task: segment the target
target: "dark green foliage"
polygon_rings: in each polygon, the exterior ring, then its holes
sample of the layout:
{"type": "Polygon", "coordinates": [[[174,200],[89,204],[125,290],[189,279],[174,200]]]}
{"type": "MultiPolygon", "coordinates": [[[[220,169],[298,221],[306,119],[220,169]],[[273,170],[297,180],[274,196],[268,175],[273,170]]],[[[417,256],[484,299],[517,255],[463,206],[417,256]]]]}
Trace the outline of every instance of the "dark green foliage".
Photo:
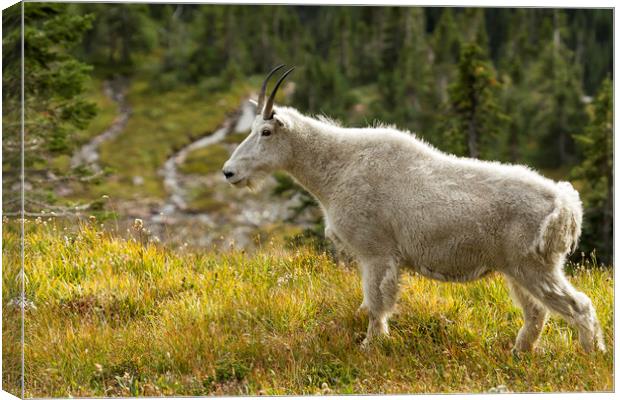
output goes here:
{"type": "Polygon", "coordinates": [[[543,168],[557,168],[562,165],[575,163],[576,156],[572,135],[581,131],[584,123],[587,119],[584,112],[582,84],[580,78],[580,66],[574,62],[574,53],[566,46],[565,41],[567,27],[564,15],[555,10],[552,18],[547,21],[549,26],[545,43],[540,49],[540,54],[529,70],[524,85],[531,88],[524,111],[528,117],[522,129],[529,132],[535,147],[531,157],[532,162],[543,168]]]}
{"type": "Polygon", "coordinates": [[[299,74],[301,77],[299,85],[295,93],[294,103],[308,112],[318,114],[324,114],[334,118],[342,118],[347,116],[347,111],[355,101],[354,97],[348,92],[348,82],[341,73],[335,62],[322,62],[317,59],[309,59],[307,64],[301,70],[299,74]]]}
{"type": "MultiPolygon", "coordinates": [[[[70,52],[79,42],[84,34],[91,26],[92,16],[67,13],[67,4],[25,3],[24,8],[24,89],[25,101],[24,105],[25,125],[24,135],[25,167],[29,178],[39,183],[33,192],[42,190],[41,180],[45,179],[47,170],[46,163],[54,156],[70,153],[73,148],[72,135],[76,130],[83,129],[95,114],[95,106],[82,96],[92,68],[75,58],[70,52]]],[[[3,60],[3,118],[4,123],[3,158],[3,185],[12,188],[19,178],[19,169],[21,133],[20,115],[21,111],[21,27],[19,23],[21,16],[21,7],[11,7],[3,15],[4,34],[3,47],[7,52],[3,60]]],[[[11,196],[4,196],[6,201],[12,200],[11,196]]]]}
{"type": "Polygon", "coordinates": [[[493,68],[478,45],[471,43],[463,45],[458,66],[458,75],[454,84],[449,87],[449,96],[450,112],[446,118],[446,146],[455,154],[478,158],[487,158],[492,149],[492,145],[498,138],[501,132],[506,118],[498,108],[497,97],[499,84],[495,76],[493,68]]]}
{"type": "Polygon", "coordinates": [[[582,133],[573,136],[582,150],[584,159],[574,170],[574,178],[578,179],[582,185],[581,196],[585,209],[583,233],[579,249],[589,255],[595,248],[599,261],[608,264],[612,264],[613,244],[613,89],[611,80],[607,79],[603,82],[596,98],[588,110],[589,122],[582,133]]]}
{"type": "Polygon", "coordinates": [[[379,95],[372,105],[372,113],[374,118],[389,122],[414,131],[419,131],[424,135],[425,128],[431,125],[434,118],[434,94],[431,83],[432,79],[430,66],[427,61],[430,53],[430,48],[425,37],[425,25],[423,9],[409,8],[393,14],[392,23],[389,31],[392,45],[387,47],[388,51],[384,52],[384,64],[392,66],[383,70],[379,76],[378,91],[379,95]]]}
{"type": "Polygon", "coordinates": [[[113,75],[130,72],[137,63],[140,56],[146,53],[157,45],[157,22],[150,18],[148,5],[144,4],[81,4],[75,5],[77,14],[91,13],[94,17],[93,29],[88,31],[83,40],[84,45],[83,49],[84,55],[106,75],[113,75]]]}

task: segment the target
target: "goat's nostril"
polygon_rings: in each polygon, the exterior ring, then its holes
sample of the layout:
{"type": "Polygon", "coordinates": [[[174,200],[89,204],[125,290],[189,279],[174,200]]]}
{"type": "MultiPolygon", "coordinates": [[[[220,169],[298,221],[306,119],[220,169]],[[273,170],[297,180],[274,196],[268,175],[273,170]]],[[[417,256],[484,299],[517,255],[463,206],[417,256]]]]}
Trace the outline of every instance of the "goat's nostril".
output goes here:
{"type": "Polygon", "coordinates": [[[224,175],[227,179],[233,177],[234,175],[234,173],[229,171],[225,171],[224,169],[223,173],[224,175]]]}

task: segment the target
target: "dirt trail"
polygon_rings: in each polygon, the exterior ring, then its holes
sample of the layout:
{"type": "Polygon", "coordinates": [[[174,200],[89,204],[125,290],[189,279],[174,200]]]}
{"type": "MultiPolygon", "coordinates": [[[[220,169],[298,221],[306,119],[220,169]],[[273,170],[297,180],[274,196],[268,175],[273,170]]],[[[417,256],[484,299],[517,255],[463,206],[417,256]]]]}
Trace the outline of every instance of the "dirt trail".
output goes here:
{"type": "Polygon", "coordinates": [[[131,112],[131,108],[125,98],[125,94],[128,84],[127,80],[122,78],[104,81],[103,86],[104,94],[117,103],[119,108],[119,114],[107,130],[96,136],[76,151],[71,160],[71,167],[87,166],[95,172],[101,172],[101,167],[98,162],[100,157],[99,150],[100,146],[105,142],[113,139],[119,135],[124,129],[129,119],[131,112]]]}
{"type": "Polygon", "coordinates": [[[191,152],[220,142],[230,133],[240,133],[250,130],[254,115],[253,108],[247,99],[242,104],[239,110],[225,120],[219,129],[210,135],[201,138],[184,147],[165,162],[164,166],[159,172],[163,177],[164,181],[164,185],[170,196],[160,211],[166,214],[171,214],[177,212],[186,210],[187,206],[186,199],[187,195],[186,191],[181,182],[182,180],[178,170],[191,152]]]}
{"type": "MultiPolygon", "coordinates": [[[[256,192],[230,187],[219,172],[203,175],[184,175],[178,170],[189,154],[195,150],[220,143],[230,134],[246,132],[250,130],[255,116],[254,108],[248,100],[244,100],[237,111],[227,118],[216,131],[187,145],[169,158],[159,172],[163,178],[165,187],[169,195],[165,202],[149,219],[153,231],[162,236],[164,240],[203,246],[208,246],[213,244],[226,245],[234,242],[237,247],[248,248],[253,246],[252,237],[267,226],[275,224],[284,225],[286,220],[291,217],[293,208],[301,203],[298,197],[288,200],[273,197],[271,193],[276,184],[273,178],[267,178],[261,189],[256,192]],[[213,189],[212,199],[226,205],[220,209],[211,211],[195,212],[188,210],[188,199],[192,190],[199,187],[207,187],[213,189]]],[[[228,144],[231,151],[236,145],[228,144]]],[[[294,226],[299,226],[300,221],[296,221],[294,226]]]]}

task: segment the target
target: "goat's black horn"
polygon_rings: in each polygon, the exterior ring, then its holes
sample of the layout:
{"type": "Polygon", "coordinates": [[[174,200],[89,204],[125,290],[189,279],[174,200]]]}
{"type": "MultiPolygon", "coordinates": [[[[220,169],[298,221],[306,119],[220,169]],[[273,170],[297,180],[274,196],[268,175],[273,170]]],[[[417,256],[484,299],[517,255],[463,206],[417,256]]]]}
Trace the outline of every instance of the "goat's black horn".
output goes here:
{"type": "Polygon", "coordinates": [[[262,111],[265,100],[266,90],[269,79],[271,78],[274,73],[286,65],[282,64],[277,66],[269,72],[262,85],[260,93],[258,97],[257,106],[257,112],[261,112],[262,111]]]}
{"type": "Polygon", "coordinates": [[[283,74],[277,82],[272,91],[263,110],[263,120],[267,120],[272,118],[272,112],[275,96],[278,90],[280,85],[289,73],[293,71],[296,67],[292,67],[283,74]]]}

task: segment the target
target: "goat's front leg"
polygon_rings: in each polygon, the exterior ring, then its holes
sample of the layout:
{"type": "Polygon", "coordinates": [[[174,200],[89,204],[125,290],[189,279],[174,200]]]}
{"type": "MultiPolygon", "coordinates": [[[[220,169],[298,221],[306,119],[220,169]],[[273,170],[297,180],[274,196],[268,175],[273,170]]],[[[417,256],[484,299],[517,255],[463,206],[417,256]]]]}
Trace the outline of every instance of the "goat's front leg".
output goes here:
{"type": "Polygon", "coordinates": [[[344,259],[350,261],[350,258],[346,250],[346,247],[340,238],[336,234],[327,222],[325,230],[325,237],[331,241],[334,247],[335,251],[335,255],[338,262],[343,262],[344,259]]]}
{"type": "Polygon", "coordinates": [[[377,258],[364,260],[360,262],[362,275],[362,283],[364,295],[364,300],[360,308],[364,308],[368,311],[369,323],[366,337],[362,344],[363,347],[367,347],[374,338],[388,334],[388,326],[387,321],[394,308],[398,296],[399,282],[399,273],[397,264],[392,260],[388,258],[377,258]]]}
{"type": "MultiPolygon", "coordinates": [[[[330,226],[328,221],[326,221],[326,225],[324,233],[326,238],[331,241],[334,246],[338,262],[342,262],[342,258],[350,258],[345,250],[344,242],[338,237],[330,226]]],[[[364,300],[357,310],[357,313],[360,314],[368,310],[364,300]]]]}

